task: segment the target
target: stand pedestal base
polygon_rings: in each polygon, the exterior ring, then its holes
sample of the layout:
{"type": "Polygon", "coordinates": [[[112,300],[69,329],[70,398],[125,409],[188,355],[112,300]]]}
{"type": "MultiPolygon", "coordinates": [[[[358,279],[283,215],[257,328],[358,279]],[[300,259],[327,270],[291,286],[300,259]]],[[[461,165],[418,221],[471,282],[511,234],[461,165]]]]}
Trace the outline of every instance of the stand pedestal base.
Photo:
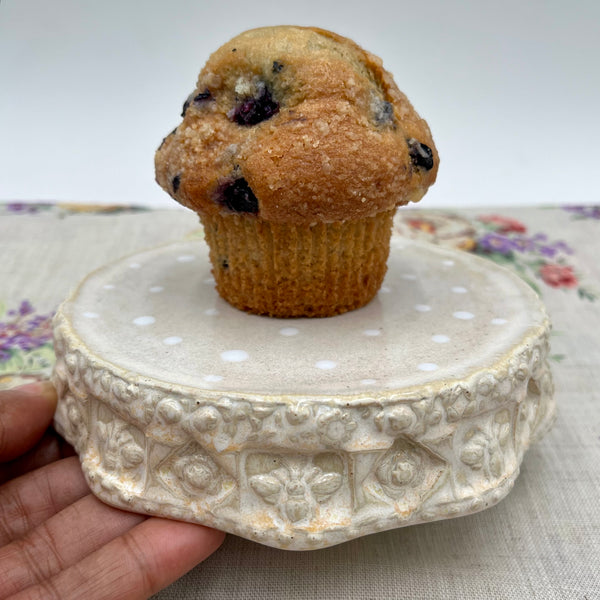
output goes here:
{"type": "Polygon", "coordinates": [[[55,319],[56,366],[53,377],[60,396],[55,427],[76,448],[92,491],[107,503],[134,511],[206,524],[274,547],[297,550],[321,548],[374,532],[479,511],[496,503],[511,490],[526,448],[551,426],[555,412],[551,375],[547,362],[549,321],[535,292],[508,271],[472,255],[393,237],[387,276],[377,298],[364,308],[334,318],[281,320],[245,314],[227,305],[214,291],[205,245],[201,242],[182,242],[136,255],[91,274],[61,307],[55,319]]]}

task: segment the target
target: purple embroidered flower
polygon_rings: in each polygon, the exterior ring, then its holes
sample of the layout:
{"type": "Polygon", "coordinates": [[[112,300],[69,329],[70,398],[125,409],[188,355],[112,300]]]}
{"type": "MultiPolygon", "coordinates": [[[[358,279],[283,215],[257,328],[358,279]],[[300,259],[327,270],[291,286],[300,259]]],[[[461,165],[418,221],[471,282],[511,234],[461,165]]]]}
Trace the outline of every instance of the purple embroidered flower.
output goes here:
{"type": "Polygon", "coordinates": [[[25,300],[23,300],[20,305],[19,310],[19,315],[21,316],[25,316],[30,314],[34,312],[34,311],[33,307],[29,301],[25,300]]]}
{"type": "Polygon", "coordinates": [[[9,213],[20,214],[35,214],[41,210],[46,206],[39,203],[33,203],[14,202],[6,204],[6,208],[9,213]]]}
{"type": "Polygon", "coordinates": [[[513,249],[523,253],[538,253],[547,258],[553,258],[559,253],[571,254],[574,252],[564,241],[548,242],[548,236],[542,233],[538,233],[530,237],[524,236],[513,236],[509,239],[513,245],[513,249]]]}
{"type": "MultiPolygon", "coordinates": [[[[559,253],[572,254],[573,250],[563,241],[555,241],[557,242],[545,243],[537,243],[535,249],[538,252],[544,257],[553,258],[559,253]]],[[[546,236],[540,237],[536,241],[542,242],[546,242],[547,238],[546,236]]]]}
{"type": "Polygon", "coordinates": [[[29,301],[23,300],[18,309],[9,310],[6,315],[11,318],[6,321],[0,322],[0,362],[4,362],[10,359],[14,351],[29,351],[34,350],[52,341],[52,331],[51,322],[53,314],[43,315],[36,315],[33,307],[29,301]]]}
{"type": "Polygon", "coordinates": [[[558,242],[554,242],[553,247],[558,251],[567,254],[572,255],[575,251],[570,247],[563,241],[556,241],[558,242]]]}
{"type": "Polygon", "coordinates": [[[600,205],[592,205],[590,206],[566,206],[562,208],[580,218],[586,218],[600,220],[600,205]]]}
{"type": "Polygon", "coordinates": [[[511,239],[511,240],[514,245],[514,249],[520,252],[530,252],[535,251],[536,247],[535,243],[533,239],[522,236],[518,236],[511,239]]]}
{"type": "Polygon", "coordinates": [[[538,251],[545,257],[552,258],[557,254],[557,249],[552,246],[548,245],[542,245],[538,247],[538,251]]]}
{"type": "Polygon", "coordinates": [[[19,333],[10,339],[12,346],[20,349],[26,351],[32,350],[49,341],[48,336],[43,334],[35,336],[30,336],[20,333],[19,333]]]}
{"type": "Polygon", "coordinates": [[[481,237],[477,242],[480,249],[486,252],[495,252],[507,255],[517,248],[513,240],[506,236],[494,232],[490,232],[481,237]]]}

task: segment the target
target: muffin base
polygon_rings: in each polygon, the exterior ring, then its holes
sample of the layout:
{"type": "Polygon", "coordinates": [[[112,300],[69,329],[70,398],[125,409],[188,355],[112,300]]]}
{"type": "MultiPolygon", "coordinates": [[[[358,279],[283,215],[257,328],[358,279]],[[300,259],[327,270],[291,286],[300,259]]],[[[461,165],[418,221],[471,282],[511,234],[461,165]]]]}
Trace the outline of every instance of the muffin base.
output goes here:
{"type": "Polygon", "coordinates": [[[368,303],[378,291],[385,276],[394,209],[359,221],[302,225],[292,225],[267,222],[253,215],[226,214],[201,216],[209,249],[217,291],[224,299],[237,308],[255,314],[284,318],[295,317],[328,317],[356,309],[368,303]]]}

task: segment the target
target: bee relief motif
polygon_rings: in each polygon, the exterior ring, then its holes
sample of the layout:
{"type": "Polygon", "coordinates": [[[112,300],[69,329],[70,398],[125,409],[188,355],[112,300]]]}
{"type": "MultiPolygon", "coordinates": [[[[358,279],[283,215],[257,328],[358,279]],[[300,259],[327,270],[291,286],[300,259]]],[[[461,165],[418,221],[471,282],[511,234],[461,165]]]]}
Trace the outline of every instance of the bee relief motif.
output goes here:
{"type": "Polygon", "coordinates": [[[282,517],[294,523],[315,517],[318,504],[324,502],[340,489],[343,479],[343,462],[338,455],[330,453],[309,457],[290,457],[261,454],[250,455],[245,463],[249,486],[265,503],[277,506],[282,517]]]}

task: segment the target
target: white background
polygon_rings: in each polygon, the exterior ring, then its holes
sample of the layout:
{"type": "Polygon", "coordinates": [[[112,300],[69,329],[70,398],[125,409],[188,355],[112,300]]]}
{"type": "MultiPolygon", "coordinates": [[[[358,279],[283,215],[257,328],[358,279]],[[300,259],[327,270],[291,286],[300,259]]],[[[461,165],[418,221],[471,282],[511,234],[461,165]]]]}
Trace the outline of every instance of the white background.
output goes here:
{"type": "Polygon", "coordinates": [[[179,122],[180,109],[209,53],[245,28],[282,23],[320,26],[348,36],[379,56],[431,128],[442,159],[438,180],[420,206],[439,207],[599,202],[600,78],[600,0],[529,1],[357,0],[330,3],[325,0],[230,0],[211,3],[205,0],[0,0],[0,200],[51,200],[97,203],[126,203],[173,207],[177,206],[154,182],[153,153],[163,137],[179,122]]]}

